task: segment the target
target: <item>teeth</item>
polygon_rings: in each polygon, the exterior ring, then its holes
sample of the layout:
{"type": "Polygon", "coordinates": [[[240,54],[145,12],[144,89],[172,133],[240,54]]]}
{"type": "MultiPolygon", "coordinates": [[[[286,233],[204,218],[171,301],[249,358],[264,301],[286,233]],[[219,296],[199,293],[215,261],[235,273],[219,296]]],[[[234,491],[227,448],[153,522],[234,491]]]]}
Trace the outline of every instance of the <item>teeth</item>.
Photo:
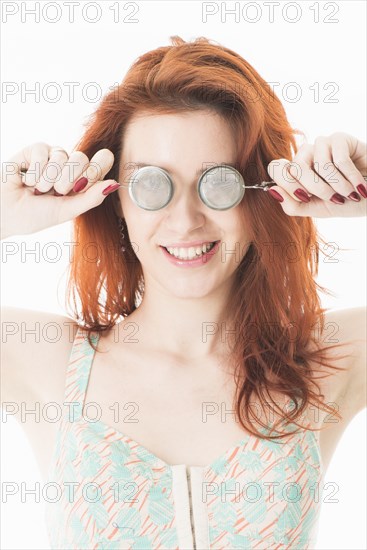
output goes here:
{"type": "Polygon", "coordinates": [[[180,259],[188,259],[190,260],[200,256],[205,253],[213,247],[215,243],[208,243],[201,246],[185,248],[169,247],[167,249],[170,254],[180,259]]]}

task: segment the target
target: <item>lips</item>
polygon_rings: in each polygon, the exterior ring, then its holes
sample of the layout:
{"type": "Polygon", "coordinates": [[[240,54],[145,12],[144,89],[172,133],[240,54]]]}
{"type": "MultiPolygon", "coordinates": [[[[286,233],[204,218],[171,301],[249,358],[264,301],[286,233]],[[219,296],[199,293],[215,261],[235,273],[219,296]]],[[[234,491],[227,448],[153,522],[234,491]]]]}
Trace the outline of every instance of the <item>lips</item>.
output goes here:
{"type": "Polygon", "coordinates": [[[178,267],[199,267],[204,265],[211,260],[218,250],[220,241],[213,241],[214,245],[213,246],[191,247],[179,249],[170,247],[171,252],[167,250],[164,246],[160,246],[161,249],[165,257],[174,265],[178,267]],[[206,250],[197,254],[196,248],[200,251],[203,247],[206,250]]]}
{"type": "Polygon", "coordinates": [[[214,241],[207,240],[205,241],[195,241],[187,243],[179,243],[181,242],[165,244],[159,245],[162,246],[167,249],[170,248],[185,248],[196,247],[200,247],[204,245],[209,245],[217,242],[219,241],[212,240],[214,241]]]}
{"type": "Polygon", "coordinates": [[[213,242],[211,243],[205,244],[201,246],[181,247],[163,247],[167,252],[173,256],[184,260],[193,259],[203,255],[211,251],[217,242],[213,242]]]}

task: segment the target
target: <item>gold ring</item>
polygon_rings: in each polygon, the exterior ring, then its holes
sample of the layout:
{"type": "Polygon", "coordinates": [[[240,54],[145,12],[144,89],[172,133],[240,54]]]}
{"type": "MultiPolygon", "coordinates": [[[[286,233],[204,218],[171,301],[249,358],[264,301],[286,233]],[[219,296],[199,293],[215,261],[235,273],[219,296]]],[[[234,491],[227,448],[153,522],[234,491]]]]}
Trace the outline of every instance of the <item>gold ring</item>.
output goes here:
{"type": "Polygon", "coordinates": [[[63,149],[59,147],[54,147],[56,148],[51,148],[50,153],[51,154],[52,154],[56,152],[62,152],[66,154],[67,155],[69,154],[63,149]]]}

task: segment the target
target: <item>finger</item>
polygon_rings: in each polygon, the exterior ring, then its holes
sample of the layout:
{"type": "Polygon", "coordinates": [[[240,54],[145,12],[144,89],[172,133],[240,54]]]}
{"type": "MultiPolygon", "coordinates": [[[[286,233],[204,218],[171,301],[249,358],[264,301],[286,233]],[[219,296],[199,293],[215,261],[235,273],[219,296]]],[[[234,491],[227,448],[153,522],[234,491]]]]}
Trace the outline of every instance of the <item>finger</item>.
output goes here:
{"type": "Polygon", "coordinates": [[[48,150],[49,146],[45,143],[41,142],[37,142],[24,148],[11,157],[9,162],[3,163],[2,168],[2,183],[6,185],[8,184],[21,187],[24,185],[29,186],[34,186],[42,173],[44,166],[48,159],[48,150]],[[22,172],[27,172],[26,176],[25,173],[22,179],[22,172]]]}
{"type": "Polygon", "coordinates": [[[363,176],[357,168],[351,158],[352,151],[355,151],[358,145],[358,140],[357,140],[351,136],[347,136],[336,133],[331,136],[331,153],[333,161],[339,172],[343,174],[344,178],[350,182],[357,192],[357,186],[360,184],[365,185],[365,181],[363,176]]]}
{"type": "MultiPolygon", "coordinates": [[[[334,193],[330,188],[330,186],[313,170],[314,162],[314,156],[315,146],[311,144],[305,144],[299,148],[299,149],[288,169],[289,173],[298,181],[298,188],[306,192],[308,197],[310,200],[304,200],[304,202],[310,202],[311,198],[314,197],[318,197],[325,201],[328,201],[334,193]]],[[[303,196],[298,191],[299,196],[303,196]]]]}
{"type": "Polygon", "coordinates": [[[93,156],[86,170],[84,170],[79,179],[73,187],[73,192],[85,192],[98,181],[103,180],[106,175],[112,168],[114,161],[114,154],[108,149],[101,149],[93,156]]]}
{"type": "MultiPolygon", "coordinates": [[[[339,205],[345,203],[345,198],[316,172],[312,168],[315,163],[318,168],[318,161],[315,161],[315,146],[308,144],[304,144],[298,151],[292,162],[287,161],[286,166],[282,163],[275,175],[274,180],[278,183],[286,187],[289,193],[296,198],[300,199],[302,202],[309,203],[312,197],[318,197],[324,201],[328,201],[339,205]],[[287,171],[294,180],[290,180],[284,176],[287,171]],[[276,174],[282,168],[282,177],[276,174]]],[[[333,166],[334,174],[336,170],[331,160],[330,152],[318,158],[326,158],[329,153],[329,166],[333,166]]],[[[323,141],[319,142],[327,146],[323,141]]],[[[341,175],[340,179],[345,179],[341,175]]]]}
{"type": "Polygon", "coordinates": [[[73,187],[74,183],[80,178],[82,173],[86,169],[89,164],[89,160],[87,156],[81,151],[73,151],[64,165],[62,169],[61,174],[59,178],[54,186],[55,191],[60,194],[64,195],[68,194],[73,187]]]}
{"type": "Polygon", "coordinates": [[[48,161],[48,157],[49,147],[46,143],[38,143],[25,148],[25,155],[26,159],[30,158],[29,166],[25,175],[23,179],[23,184],[27,186],[36,187],[41,177],[43,171],[48,161]]]}
{"type": "MultiPolygon", "coordinates": [[[[324,193],[324,185],[321,183],[323,179],[331,188],[328,190],[329,198],[333,195],[332,190],[347,199],[354,190],[353,186],[339,169],[339,165],[335,166],[334,158],[332,154],[332,150],[331,139],[321,136],[315,139],[315,143],[313,167],[315,173],[321,176],[322,180],[320,179],[320,194],[316,193],[319,197],[326,199],[327,197],[324,193]]],[[[346,143],[344,138],[340,138],[338,139],[346,143]]]]}
{"type": "Polygon", "coordinates": [[[274,185],[266,190],[270,194],[272,198],[281,203],[281,206],[284,212],[289,216],[315,216],[315,207],[319,214],[318,217],[325,217],[325,202],[321,199],[314,197],[308,203],[298,200],[288,193],[286,192],[284,188],[278,185],[274,185]]]}
{"type": "Polygon", "coordinates": [[[270,162],[268,166],[268,172],[276,184],[286,191],[288,195],[292,196],[295,201],[300,202],[309,202],[310,198],[306,188],[297,178],[302,178],[302,182],[305,178],[307,181],[310,177],[307,165],[303,163],[302,164],[291,162],[286,159],[277,159],[270,162]],[[292,170],[296,175],[295,177],[290,171],[291,166],[296,167],[292,170]]]}
{"type": "Polygon", "coordinates": [[[55,214],[55,219],[57,219],[57,225],[73,219],[91,209],[96,207],[101,204],[106,197],[102,192],[107,187],[113,185],[120,185],[116,181],[111,179],[112,180],[106,180],[100,181],[91,186],[85,193],[79,193],[58,199],[55,199],[55,208],[57,208],[57,214],[55,214]]]}
{"type": "Polygon", "coordinates": [[[343,205],[333,204],[333,202],[323,200],[315,196],[314,195],[309,203],[305,203],[297,201],[291,196],[280,186],[273,186],[266,191],[273,195],[269,192],[277,191],[275,192],[282,197],[281,202],[276,196],[271,199],[273,202],[273,198],[280,202],[283,210],[288,216],[310,217],[319,218],[342,217],[365,217],[367,213],[367,201],[360,201],[358,205],[352,202],[354,201],[348,201],[343,205]]]}
{"type": "MultiPolygon", "coordinates": [[[[9,186],[14,188],[23,186],[21,173],[22,163],[17,156],[14,155],[11,160],[3,162],[1,165],[1,183],[2,187],[9,186]]],[[[23,164],[25,167],[25,162],[23,164]]]]}
{"type": "Polygon", "coordinates": [[[39,192],[44,193],[48,192],[49,190],[53,188],[56,182],[61,176],[62,170],[64,166],[68,159],[68,153],[60,147],[52,147],[49,151],[49,160],[42,173],[42,175],[36,187],[39,192]]]}

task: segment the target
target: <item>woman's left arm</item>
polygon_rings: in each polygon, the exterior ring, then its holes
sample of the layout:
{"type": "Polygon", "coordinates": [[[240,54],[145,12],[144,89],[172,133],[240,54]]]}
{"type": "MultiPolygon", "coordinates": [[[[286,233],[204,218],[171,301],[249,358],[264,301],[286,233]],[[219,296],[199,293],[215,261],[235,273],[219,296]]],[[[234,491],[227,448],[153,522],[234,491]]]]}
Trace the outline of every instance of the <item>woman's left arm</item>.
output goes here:
{"type": "MultiPolygon", "coordinates": [[[[318,137],[313,144],[303,144],[291,162],[286,159],[276,159],[268,165],[268,173],[276,184],[270,188],[283,198],[280,204],[286,214],[292,216],[308,216],[317,218],[336,217],[356,217],[367,216],[367,189],[365,177],[367,173],[367,145],[349,134],[339,132],[327,137],[318,137]]],[[[328,323],[336,323],[338,327],[338,342],[354,340],[353,353],[340,365],[348,369],[334,379],[339,388],[333,388],[338,395],[343,395],[352,416],[367,406],[366,399],[366,362],[366,328],[367,308],[360,307],[326,312],[325,318],[328,323]]]]}
{"type": "Polygon", "coordinates": [[[285,159],[276,159],[269,163],[267,171],[276,184],[270,188],[282,197],[281,206],[286,214],[292,216],[306,216],[318,218],[335,217],[354,217],[367,216],[367,189],[365,177],[367,173],[367,145],[349,134],[339,132],[327,137],[321,136],[315,139],[315,144],[303,144],[298,150],[292,161],[285,159]]]}
{"type": "MultiPolygon", "coordinates": [[[[337,342],[344,342],[353,341],[352,347],[347,347],[350,352],[347,358],[339,361],[338,365],[346,368],[346,371],[338,371],[335,377],[333,377],[334,382],[333,393],[335,397],[335,401],[344,403],[344,407],[346,407],[349,418],[353,418],[357,413],[367,407],[367,386],[366,382],[367,374],[366,336],[367,330],[367,311],[366,306],[357,307],[339,310],[329,310],[325,314],[326,327],[329,327],[327,338],[330,334],[330,326],[333,330],[333,336],[336,336],[337,342]]],[[[346,353],[342,348],[341,353],[346,353]]]]}

